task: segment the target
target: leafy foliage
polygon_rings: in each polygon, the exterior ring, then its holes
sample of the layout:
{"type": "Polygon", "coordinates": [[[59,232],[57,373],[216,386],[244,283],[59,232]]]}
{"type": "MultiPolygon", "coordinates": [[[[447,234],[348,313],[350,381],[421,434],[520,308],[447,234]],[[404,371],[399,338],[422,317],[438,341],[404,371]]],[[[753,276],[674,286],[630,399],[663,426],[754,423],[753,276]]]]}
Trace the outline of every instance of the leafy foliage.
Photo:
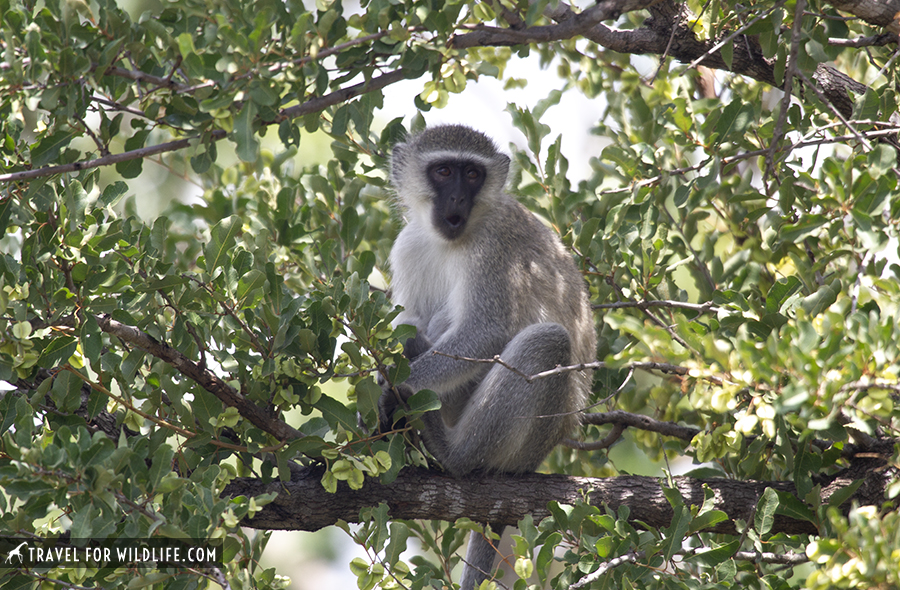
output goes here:
{"type": "MultiPolygon", "coordinates": [[[[4,171],[0,209],[0,379],[8,385],[0,400],[0,534],[105,538],[159,536],[225,539],[225,577],[232,588],[281,588],[287,581],[258,564],[267,539],[239,527],[273,498],[227,498],[221,492],[235,476],[289,480],[293,463],[325,467],[321,485],[333,493],[361,489],[368,477],[389,485],[404,466],[428,464],[411,429],[376,435],[377,373],[394,382],[409,375],[401,344],[410,336],[385,294],[386,259],[395,230],[384,171],[390,147],[406,130],[402,120],[380,121],[387,85],[417,78],[422,90],[409,109],[441,107],[479,76],[503,78],[508,63],[533,53],[558,69],[562,86],[532,106],[509,105],[505,114],[525,138],[509,188],[562,236],[588,281],[600,336],[593,403],[699,429],[691,442],[631,428],[621,442],[654,462],[688,458],[697,477],[794,482],[796,495],[769,489],[758,498],[753,522],[736,522],[739,537],[709,531],[727,518],[709,489],[701,505],[688,503],[665,479],[660,483],[674,515],[669,526],[651,526],[585,503],[550,505],[551,517],[537,523],[527,517],[514,535],[505,587],[680,588],[865,588],[900,584],[895,503],[900,383],[900,263],[897,258],[900,205],[896,149],[897,73],[894,49],[873,43],[865,51],[837,42],[879,33],[870,22],[843,19],[826,3],[689,3],[682,16],[703,56],[721,71],[714,96],[699,89],[701,73],[664,57],[652,78],[638,74],[630,56],[608,49],[599,29],[585,28],[540,45],[535,27],[563,26],[565,4],[368,0],[357,12],[339,2],[209,2],[177,0],[137,17],[110,1],[74,2],[0,0],[4,53],[0,91],[0,155],[4,171]],[[606,106],[592,130],[605,143],[584,180],[570,175],[565,138],[545,121],[566,95],[578,91],[606,106]],[[203,198],[174,200],[160,216],[144,220],[136,209],[153,191],[135,181],[149,158],[199,187],[203,198]],[[826,498],[821,490],[860,453],[878,457],[889,478],[885,494],[866,507],[843,504],[859,488],[848,483],[826,498]],[[849,113],[813,87],[827,64],[868,86],[853,89],[849,113]],[[785,516],[816,525],[816,537],[774,530],[775,520],[785,516]],[[516,49],[471,39],[515,25],[516,49]],[[758,70],[745,67],[742,43],[760,48],[758,70]],[[791,102],[772,90],[787,78],[801,87],[791,102]]],[[[360,588],[438,588],[451,578],[467,531],[489,534],[479,523],[392,520],[387,505],[366,508],[357,527],[338,524],[368,555],[348,564],[360,588]],[[403,553],[416,538],[426,554],[403,553]]],[[[56,570],[4,572],[0,579],[11,587],[152,585],[164,587],[210,586],[213,572],[56,570]]],[[[633,466],[614,452],[556,449],[546,469],[591,477],[625,475],[633,466]]],[[[435,397],[424,392],[410,399],[409,420],[437,406],[435,397]]],[[[617,19],[618,33],[646,27],[645,13],[628,12],[617,19]]],[[[578,438],[603,439],[606,428],[587,424],[578,438]]],[[[505,78],[510,89],[529,82],[505,78]]]]}

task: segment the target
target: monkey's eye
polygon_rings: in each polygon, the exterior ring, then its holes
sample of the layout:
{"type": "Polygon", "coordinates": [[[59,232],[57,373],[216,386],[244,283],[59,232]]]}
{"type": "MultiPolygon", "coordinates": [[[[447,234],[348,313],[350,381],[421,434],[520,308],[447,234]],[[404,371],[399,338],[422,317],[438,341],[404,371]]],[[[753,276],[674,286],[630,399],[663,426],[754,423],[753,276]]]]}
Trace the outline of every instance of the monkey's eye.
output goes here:
{"type": "Polygon", "coordinates": [[[451,168],[448,166],[440,166],[435,169],[436,174],[443,177],[447,177],[451,176],[452,172],[451,168]]]}
{"type": "Polygon", "coordinates": [[[472,180],[476,180],[480,177],[480,173],[477,169],[473,168],[470,168],[466,170],[466,175],[467,179],[472,180]]]}

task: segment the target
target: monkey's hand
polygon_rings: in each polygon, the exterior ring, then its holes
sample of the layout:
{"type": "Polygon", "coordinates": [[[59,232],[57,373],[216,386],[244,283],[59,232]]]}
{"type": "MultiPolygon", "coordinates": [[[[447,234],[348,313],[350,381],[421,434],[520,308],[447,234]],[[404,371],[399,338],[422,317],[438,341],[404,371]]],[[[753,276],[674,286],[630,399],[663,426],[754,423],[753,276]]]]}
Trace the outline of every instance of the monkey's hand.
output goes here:
{"type": "Polygon", "coordinates": [[[405,420],[401,419],[396,425],[394,421],[393,416],[397,409],[402,405],[406,406],[406,402],[413,393],[411,389],[404,384],[392,386],[385,381],[381,381],[382,393],[379,400],[379,431],[386,432],[399,428],[405,427],[405,420]]]}
{"type": "Polygon", "coordinates": [[[429,339],[420,333],[418,333],[414,338],[408,338],[404,346],[404,355],[411,361],[432,348],[432,344],[429,339]]]}

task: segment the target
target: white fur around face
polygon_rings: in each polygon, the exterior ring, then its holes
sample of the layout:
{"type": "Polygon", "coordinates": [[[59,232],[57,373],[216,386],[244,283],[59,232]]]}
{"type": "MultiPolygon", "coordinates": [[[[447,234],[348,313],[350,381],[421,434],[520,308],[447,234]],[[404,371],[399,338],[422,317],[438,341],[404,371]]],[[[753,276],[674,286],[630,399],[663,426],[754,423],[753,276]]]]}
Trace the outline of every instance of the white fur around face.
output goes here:
{"type": "Polygon", "coordinates": [[[413,218],[399,235],[391,252],[392,284],[392,301],[404,307],[404,311],[395,318],[394,325],[407,324],[414,325],[432,341],[438,340],[443,333],[452,328],[451,318],[463,316],[463,297],[468,284],[464,261],[456,249],[447,247],[447,241],[434,231],[427,216],[423,219],[413,218]]]}

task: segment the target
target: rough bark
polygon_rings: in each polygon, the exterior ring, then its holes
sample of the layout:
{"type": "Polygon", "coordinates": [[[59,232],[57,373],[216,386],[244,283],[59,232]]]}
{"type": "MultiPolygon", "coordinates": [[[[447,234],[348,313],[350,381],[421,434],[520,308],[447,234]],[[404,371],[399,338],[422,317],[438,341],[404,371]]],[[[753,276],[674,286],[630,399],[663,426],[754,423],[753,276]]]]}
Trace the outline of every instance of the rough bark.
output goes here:
{"type": "Polygon", "coordinates": [[[900,33],[900,0],[834,0],[830,3],[837,9],[857,16],[871,24],[884,27],[895,33],[900,33]]]}
{"type": "MultiPolygon", "coordinates": [[[[320,482],[322,470],[307,470],[285,483],[237,478],[224,490],[227,496],[253,496],[270,492],[278,493],[277,498],[244,524],[252,528],[314,531],[334,524],[339,520],[358,523],[360,509],[387,503],[392,518],[454,520],[465,516],[475,521],[514,526],[528,513],[537,521],[549,515],[547,504],[551,501],[570,504],[587,497],[591,504],[616,510],[621,506],[629,506],[631,519],[653,527],[668,527],[674,512],[664,496],[659,478],[634,476],[592,478],[537,474],[484,476],[459,479],[425,469],[405,469],[390,486],[368,478],[361,490],[351,490],[342,483],[335,494],[326,493],[320,482]]],[[[712,527],[711,532],[735,534],[735,519],[750,521],[759,498],[767,487],[794,494],[794,483],[675,477],[675,483],[687,505],[702,505],[705,485],[715,492],[715,508],[728,514],[729,519],[712,527]]],[[[850,499],[865,505],[883,503],[886,482],[898,476],[895,469],[873,469],[870,463],[861,475],[865,481],[850,499]]],[[[772,531],[789,534],[818,533],[813,523],[777,515],[772,531]]],[[[847,478],[837,478],[824,490],[823,501],[850,482],[847,478]]]]}
{"type": "MultiPolygon", "coordinates": [[[[622,53],[671,57],[683,63],[698,63],[708,68],[733,72],[783,89],[786,81],[776,78],[774,60],[765,58],[757,40],[754,36],[738,35],[728,43],[733,49],[730,63],[725,60],[720,49],[714,49],[721,39],[698,40],[691,22],[693,18],[684,4],[672,0],[652,1],[607,1],[581,13],[576,13],[564,2],[546,10],[544,14],[558,24],[521,28],[482,27],[472,32],[453,37],[449,42],[453,47],[506,46],[549,42],[581,36],[593,41],[605,49],[622,53]],[[650,16],[641,28],[632,30],[618,30],[599,22],[621,13],[646,8],[650,16]]],[[[827,64],[820,64],[811,77],[824,97],[845,117],[850,117],[853,108],[852,93],[864,93],[865,86],[827,64]]],[[[884,26],[896,33],[900,9],[900,0],[890,0],[884,3],[873,0],[860,0],[836,3],[836,7],[851,13],[873,24],[884,26]]]]}

